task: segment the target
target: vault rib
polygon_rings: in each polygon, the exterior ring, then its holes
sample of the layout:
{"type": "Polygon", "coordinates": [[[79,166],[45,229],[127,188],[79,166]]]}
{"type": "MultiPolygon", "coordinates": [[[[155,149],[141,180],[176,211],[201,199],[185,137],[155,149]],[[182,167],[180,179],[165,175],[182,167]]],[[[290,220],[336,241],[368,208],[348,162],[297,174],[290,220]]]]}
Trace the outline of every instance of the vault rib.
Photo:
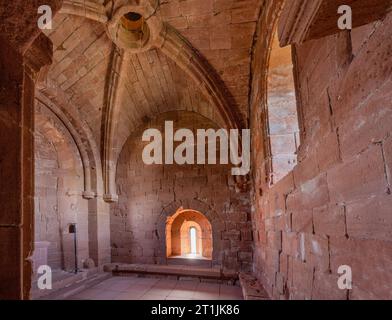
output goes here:
{"type": "Polygon", "coordinates": [[[119,116],[121,104],[124,95],[122,93],[125,87],[124,80],[126,76],[126,68],[123,67],[126,60],[127,62],[127,54],[116,47],[114,47],[110,72],[107,85],[107,92],[104,118],[103,129],[103,148],[102,152],[103,166],[104,192],[104,200],[107,202],[116,202],[118,198],[115,181],[116,167],[116,160],[117,156],[121,150],[119,150],[121,146],[116,146],[114,140],[116,135],[117,123],[119,116]]]}
{"type": "Polygon", "coordinates": [[[63,14],[67,14],[79,16],[84,17],[91,20],[97,21],[105,24],[108,20],[105,7],[101,4],[86,0],[64,0],[63,5],[59,12],[63,14]]]}
{"type": "Polygon", "coordinates": [[[227,128],[239,129],[245,127],[235,111],[226,98],[223,91],[216,82],[218,81],[211,74],[211,67],[204,61],[187,40],[178,33],[176,29],[166,23],[164,23],[163,31],[159,40],[156,45],[162,52],[176,63],[194,82],[197,87],[199,87],[205,96],[213,105],[217,107],[226,124],[227,128]]]}

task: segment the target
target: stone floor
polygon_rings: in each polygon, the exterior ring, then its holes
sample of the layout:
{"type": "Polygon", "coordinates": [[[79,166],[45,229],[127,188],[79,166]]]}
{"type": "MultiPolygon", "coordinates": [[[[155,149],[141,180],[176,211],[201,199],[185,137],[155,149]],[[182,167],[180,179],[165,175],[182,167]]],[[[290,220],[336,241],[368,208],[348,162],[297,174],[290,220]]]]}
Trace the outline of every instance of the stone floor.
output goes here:
{"type": "Polygon", "coordinates": [[[76,300],[243,300],[242,291],[240,287],[213,283],[205,283],[194,280],[185,281],[165,279],[130,277],[114,277],[104,281],[93,287],[83,291],[69,299],[76,300]]]}

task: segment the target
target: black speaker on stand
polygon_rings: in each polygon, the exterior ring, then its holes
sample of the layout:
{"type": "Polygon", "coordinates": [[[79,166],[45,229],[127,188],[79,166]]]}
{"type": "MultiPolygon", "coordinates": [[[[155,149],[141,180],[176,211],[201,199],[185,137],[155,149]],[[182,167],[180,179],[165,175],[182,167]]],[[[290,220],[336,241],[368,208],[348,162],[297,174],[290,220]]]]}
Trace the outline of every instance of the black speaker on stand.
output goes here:
{"type": "Polygon", "coordinates": [[[77,234],[76,223],[69,225],[69,233],[74,235],[74,250],[75,266],[74,273],[77,274],[78,272],[77,254],[77,234]]]}

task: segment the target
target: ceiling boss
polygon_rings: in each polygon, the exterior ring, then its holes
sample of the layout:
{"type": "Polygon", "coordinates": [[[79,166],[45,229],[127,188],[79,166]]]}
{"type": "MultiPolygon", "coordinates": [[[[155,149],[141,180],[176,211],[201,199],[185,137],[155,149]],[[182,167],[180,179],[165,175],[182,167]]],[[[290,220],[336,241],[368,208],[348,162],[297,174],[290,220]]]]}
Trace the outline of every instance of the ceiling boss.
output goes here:
{"type": "Polygon", "coordinates": [[[112,16],[107,25],[107,31],[109,36],[118,47],[131,53],[135,53],[147,51],[154,47],[158,39],[163,27],[162,21],[158,16],[157,11],[159,4],[159,0],[149,0],[133,1],[116,1],[113,5],[112,16]]]}

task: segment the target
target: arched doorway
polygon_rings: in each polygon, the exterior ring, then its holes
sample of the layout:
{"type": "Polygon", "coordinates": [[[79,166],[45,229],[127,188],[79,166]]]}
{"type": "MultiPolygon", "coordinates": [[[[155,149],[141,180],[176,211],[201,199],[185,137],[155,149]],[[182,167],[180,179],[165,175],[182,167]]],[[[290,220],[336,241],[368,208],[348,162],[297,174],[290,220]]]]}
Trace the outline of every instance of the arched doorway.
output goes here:
{"type": "Polygon", "coordinates": [[[198,259],[212,260],[212,252],[213,248],[212,241],[212,227],[205,215],[198,211],[192,210],[187,210],[180,208],[176,213],[168,218],[166,224],[166,252],[168,258],[175,258],[198,259]]]}

